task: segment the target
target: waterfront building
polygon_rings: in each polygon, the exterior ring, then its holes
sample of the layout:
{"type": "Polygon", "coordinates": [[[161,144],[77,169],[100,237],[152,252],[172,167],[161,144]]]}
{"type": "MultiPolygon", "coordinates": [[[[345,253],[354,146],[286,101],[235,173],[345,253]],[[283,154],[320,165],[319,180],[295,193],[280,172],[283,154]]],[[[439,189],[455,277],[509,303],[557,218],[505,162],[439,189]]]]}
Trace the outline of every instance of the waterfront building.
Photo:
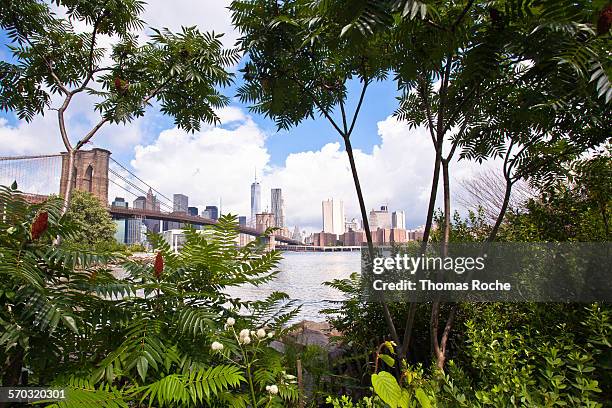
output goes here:
{"type": "Polygon", "coordinates": [[[322,231],[322,232],[312,234],[312,244],[315,246],[338,246],[338,236],[335,234],[322,231]]]}
{"type": "Polygon", "coordinates": [[[405,216],[405,212],[400,210],[401,211],[394,211],[392,214],[392,228],[404,229],[405,230],[406,229],[405,216]]]}
{"type": "Polygon", "coordinates": [[[370,230],[375,230],[379,228],[392,228],[392,217],[391,213],[389,213],[387,205],[380,206],[380,210],[371,210],[369,216],[369,222],[370,230]]]}
{"type": "MultiPolygon", "coordinates": [[[[151,211],[160,212],[160,203],[156,197],[153,193],[151,188],[149,188],[146,198],[145,204],[145,208],[151,211]]],[[[150,219],[146,219],[143,221],[148,231],[157,233],[160,232],[160,228],[161,224],[159,220],[150,219]]]]}
{"type": "Polygon", "coordinates": [[[294,228],[293,234],[292,235],[292,239],[302,242],[303,241],[303,237],[298,226],[296,225],[294,228]]]}
{"type": "Polygon", "coordinates": [[[247,217],[245,216],[238,216],[238,225],[243,227],[247,225],[247,217]]]}
{"type": "Polygon", "coordinates": [[[366,237],[364,231],[356,230],[351,230],[346,232],[341,235],[340,240],[343,246],[362,246],[367,242],[366,237]]]}
{"type": "Polygon", "coordinates": [[[197,207],[189,206],[188,209],[187,213],[191,216],[197,216],[199,215],[199,211],[197,207]]]}
{"type": "Polygon", "coordinates": [[[284,213],[284,203],[282,195],[282,190],[279,188],[272,188],[271,191],[271,211],[274,216],[275,220],[275,226],[281,228],[285,226],[284,213]]]}
{"type": "Polygon", "coordinates": [[[333,199],[324,200],[322,204],[323,232],[339,235],[345,232],[345,226],[344,224],[345,220],[343,203],[341,200],[337,200],[333,199]]]}

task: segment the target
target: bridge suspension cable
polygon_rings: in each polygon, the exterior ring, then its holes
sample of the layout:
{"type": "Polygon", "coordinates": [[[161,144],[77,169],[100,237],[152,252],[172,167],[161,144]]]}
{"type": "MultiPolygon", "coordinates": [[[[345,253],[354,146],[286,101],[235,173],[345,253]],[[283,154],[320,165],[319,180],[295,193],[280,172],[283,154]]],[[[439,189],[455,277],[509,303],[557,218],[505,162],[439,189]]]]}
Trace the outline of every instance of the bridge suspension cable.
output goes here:
{"type": "Polygon", "coordinates": [[[111,157],[110,159],[113,163],[117,165],[125,171],[131,176],[133,177],[144,184],[148,187],[159,196],[165,198],[167,201],[172,203],[174,201],[159,191],[143,180],[124,166],[120,163],[111,157]]]}
{"type": "Polygon", "coordinates": [[[5,185],[10,185],[14,182],[17,182],[18,188],[29,193],[43,195],[58,194],[61,175],[62,160],[60,154],[51,154],[47,155],[34,155],[28,156],[0,157],[0,184],[5,185]]]}

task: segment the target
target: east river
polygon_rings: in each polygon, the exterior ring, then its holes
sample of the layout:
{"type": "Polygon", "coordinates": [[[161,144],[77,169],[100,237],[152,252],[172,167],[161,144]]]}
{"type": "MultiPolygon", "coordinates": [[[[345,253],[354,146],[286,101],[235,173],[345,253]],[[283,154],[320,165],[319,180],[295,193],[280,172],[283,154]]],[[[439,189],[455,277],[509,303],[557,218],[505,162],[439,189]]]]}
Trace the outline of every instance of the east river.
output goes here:
{"type": "Polygon", "coordinates": [[[354,272],[360,272],[360,252],[312,252],[308,253],[292,252],[282,252],[283,258],[279,266],[279,273],[274,280],[264,285],[257,287],[246,285],[228,290],[227,293],[245,300],[261,300],[274,291],[279,291],[287,293],[291,299],[295,300],[297,304],[302,306],[300,313],[294,320],[298,321],[303,320],[324,321],[326,317],[319,313],[321,309],[332,307],[334,300],[342,300],[343,296],[340,292],[323,284],[324,282],[339,279],[347,278],[354,272]]]}

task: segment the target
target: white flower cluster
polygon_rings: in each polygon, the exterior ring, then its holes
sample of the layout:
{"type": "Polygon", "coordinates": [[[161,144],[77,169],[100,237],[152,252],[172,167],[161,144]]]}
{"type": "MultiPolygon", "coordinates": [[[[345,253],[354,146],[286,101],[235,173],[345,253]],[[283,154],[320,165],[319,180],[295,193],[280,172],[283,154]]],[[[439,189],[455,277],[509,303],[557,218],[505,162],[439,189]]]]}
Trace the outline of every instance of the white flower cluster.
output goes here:
{"type": "Polygon", "coordinates": [[[270,385],[266,386],[266,391],[273,395],[279,394],[278,393],[279,391],[277,385],[270,385]]]}
{"type": "Polygon", "coordinates": [[[244,329],[240,331],[239,336],[239,342],[242,344],[247,345],[251,343],[251,339],[249,330],[248,329],[244,329]]]}
{"type": "Polygon", "coordinates": [[[223,344],[220,343],[216,341],[211,344],[211,349],[214,351],[219,351],[223,350],[224,347],[223,344]]]}

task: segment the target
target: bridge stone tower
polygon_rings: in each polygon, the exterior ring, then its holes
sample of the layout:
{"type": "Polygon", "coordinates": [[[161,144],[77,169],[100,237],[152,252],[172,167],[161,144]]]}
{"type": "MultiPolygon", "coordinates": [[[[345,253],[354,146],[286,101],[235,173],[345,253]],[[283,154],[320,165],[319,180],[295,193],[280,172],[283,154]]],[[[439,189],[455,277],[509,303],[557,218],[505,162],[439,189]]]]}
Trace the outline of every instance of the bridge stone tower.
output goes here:
{"type": "MultiPolygon", "coordinates": [[[[275,226],[275,219],[274,214],[265,212],[256,214],[256,229],[259,234],[261,234],[268,228],[275,226]]],[[[263,242],[264,242],[269,250],[274,250],[276,245],[274,235],[271,235],[267,237],[262,237],[263,242]]]]}
{"type": "MultiPolygon", "coordinates": [[[[96,197],[106,206],[108,203],[108,188],[109,184],[108,177],[110,151],[98,148],[91,149],[93,150],[77,151],[75,156],[74,167],[73,188],[77,190],[86,191],[91,193],[96,197]]],[[[64,196],[66,190],[68,178],[68,167],[69,157],[67,152],[62,152],[62,170],[60,184],[60,195],[64,196]]]]}

